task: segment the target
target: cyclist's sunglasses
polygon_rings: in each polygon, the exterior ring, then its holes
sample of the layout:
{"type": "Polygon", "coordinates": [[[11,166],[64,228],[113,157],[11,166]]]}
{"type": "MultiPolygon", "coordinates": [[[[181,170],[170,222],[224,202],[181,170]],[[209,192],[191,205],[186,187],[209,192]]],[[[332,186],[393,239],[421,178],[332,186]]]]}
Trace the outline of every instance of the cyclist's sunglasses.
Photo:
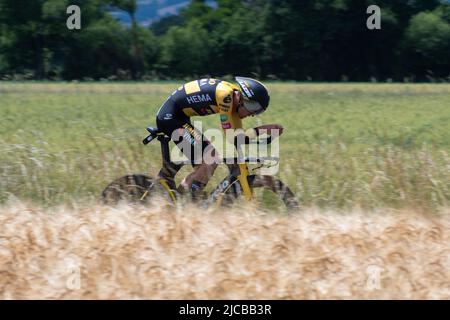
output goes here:
{"type": "Polygon", "coordinates": [[[249,112],[254,115],[257,115],[265,111],[265,110],[258,102],[246,99],[247,98],[244,98],[243,107],[249,112]]]}

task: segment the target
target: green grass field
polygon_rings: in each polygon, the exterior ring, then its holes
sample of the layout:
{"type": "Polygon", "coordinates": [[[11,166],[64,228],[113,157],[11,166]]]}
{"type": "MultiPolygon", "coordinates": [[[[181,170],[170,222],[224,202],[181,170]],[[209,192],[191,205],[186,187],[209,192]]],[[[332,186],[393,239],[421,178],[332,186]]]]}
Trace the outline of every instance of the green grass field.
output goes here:
{"type": "MultiPolygon", "coordinates": [[[[360,206],[364,208],[382,207],[435,209],[450,203],[450,84],[315,84],[269,83],[272,96],[271,107],[263,116],[243,122],[248,127],[261,123],[280,123],[286,128],[280,142],[282,162],[279,175],[295,191],[303,205],[336,208],[360,206]]],[[[0,203],[12,196],[49,205],[97,199],[102,190],[112,179],[128,173],[156,173],[160,164],[159,146],[155,143],[147,147],[140,142],[146,135],[145,126],[154,123],[156,111],[165,99],[181,83],[81,83],[0,83],[0,203]]],[[[219,127],[218,115],[204,118],[204,128],[219,127]]],[[[217,170],[214,183],[224,176],[226,169],[217,170]]]]}

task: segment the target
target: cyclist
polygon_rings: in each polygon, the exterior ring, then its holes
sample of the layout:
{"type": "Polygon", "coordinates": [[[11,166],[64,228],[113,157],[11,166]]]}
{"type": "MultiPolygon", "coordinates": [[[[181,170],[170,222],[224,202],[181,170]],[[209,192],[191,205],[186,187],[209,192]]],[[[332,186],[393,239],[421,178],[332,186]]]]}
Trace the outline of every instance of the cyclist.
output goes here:
{"type": "MultiPolygon", "coordinates": [[[[251,78],[235,77],[237,84],[211,78],[192,81],[181,86],[168,98],[158,111],[156,120],[158,129],[170,137],[189,159],[194,168],[193,172],[182,180],[179,192],[191,192],[194,197],[202,191],[218,166],[218,156],[214,148],[198,129],[191,124],[190,118],[194,116],[205,116],[215,114],[220,114],[221,125],[225,131],[243,128],[241,119],[262,113],[267,109],[270,99],[267,88],[260,82],[251,78]],[[205,162],[206,156],[210,158],[205,162]]],[[[283,126],[275,124],[261,126],[245,131],[244,136],[239,137],[233,134],[235,146],[238,141],[255,138],[263,130],[275,134],[281,135],[283,131],[283,126]]]]}

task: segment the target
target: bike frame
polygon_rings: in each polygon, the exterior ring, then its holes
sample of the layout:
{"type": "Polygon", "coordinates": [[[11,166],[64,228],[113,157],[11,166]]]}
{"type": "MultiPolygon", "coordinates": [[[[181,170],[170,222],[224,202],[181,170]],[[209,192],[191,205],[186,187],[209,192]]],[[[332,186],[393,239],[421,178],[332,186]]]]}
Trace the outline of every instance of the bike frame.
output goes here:
{"type": "MultiPolygon", "coordinates": [[[[249,170],[246,162],[241,163],[236,159],[235,163],[231,164],[227,164],[229,171],[229,175],[225,178],[222,181],[211,194],[211,201],[221,200],[224,194],[231,188],[233,188],[233,193],[236,197],[241,194],[243,194],[246,200],[251,201],[253,198],[253,191],[249,182],[249,170]]],[[[177,201],[176,192],[175,176],[186,163],[175,163],[171,161],[169,145],[171,139],[163,133],[157,133],[157,140],[161,143],[162,167],[159,173],[159,177],[158,181],[169,194],[174,204],[177,201]]]]}
{"type": "MultiPolygon", "coordinates": [[[[239,157],[231,159],[234,160],[229,162],[226,158],[224,162],[229,170],[229,174],[209,196],[212,201],[223,199],[223,196],[232,188],[233,195],[237,198],[239,195],[243,194],[246,200],[250,201],[254,198],[252,185],[255,176],[249,174],[249,169],[247,163],[253,162],[260,163],[266,160],[274,160],[278,162],[279,158],[243,158],[240,154],[240,146],[236,146],[239,157]]],[[[143,144],[147,145],[156,138],[160,142],[162,158],[162,167],[158,175],[158,181],[169,194],[173,202],[177,203],[177,187],[174,180],[176,175],[183,166],[188,163],[184,162],[176,163],[171,161],[169,145],[171,139],[167,135],[152,127],[147,127],[147,131],[151,134],[143,140],[143,144]]],[[[268,138],[260,139],[254,139],[244,144],[269,144],[273,141],[270,135],[268,138]]],[[[147,196],[148,191],[143,194],[141,201],[147,196]]],[[[259,167],[252,169],[254,170],[264,166],[264,164],[259,167]]]]}

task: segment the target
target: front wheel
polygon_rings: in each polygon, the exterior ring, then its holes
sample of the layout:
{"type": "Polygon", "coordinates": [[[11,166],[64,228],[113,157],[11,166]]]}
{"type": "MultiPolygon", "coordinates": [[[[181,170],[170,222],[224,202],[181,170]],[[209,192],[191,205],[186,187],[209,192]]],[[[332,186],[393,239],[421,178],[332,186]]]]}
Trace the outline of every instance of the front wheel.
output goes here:
{"type": "MultiPolygon", "coordinates": [[[[290,188],[275,176],[259,175],[252,175],[248,177],[250,187],[253,188],[255,200],[259,206],[266,207],[273,209],[278,208],[285,208],[290,212],[298,210],[300,207],[299,203],[290,188]]],[[[228,205],[232,203],[239,195],[235,190],[235,188],[229,188],[225,194],[223,204],[228,205]]]]}

